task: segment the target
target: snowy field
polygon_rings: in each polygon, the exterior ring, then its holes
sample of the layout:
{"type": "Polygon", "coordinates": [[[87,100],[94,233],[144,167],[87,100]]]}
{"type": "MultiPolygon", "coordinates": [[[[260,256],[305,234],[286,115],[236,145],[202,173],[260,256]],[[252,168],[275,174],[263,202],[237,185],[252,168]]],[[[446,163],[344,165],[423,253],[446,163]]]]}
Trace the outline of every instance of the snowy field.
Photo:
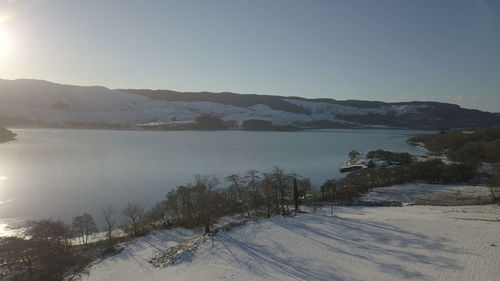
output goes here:
{"type": "Polygon", "coordinates": [[[423,184],[412,183],[410,184],[400,185],[385,187],[374,188],[373,191],[360,198],[361,201],[381,201],[385,200],[392,201],[399,201],[403,203],[408,203],[432,205],[470,205],[490,202],[492,199],[490,188],[485,186],[455,185],[423,184]]]}
{"type": "Polygon", "coordinates": [[[500,206],[495,205],[453,207],[435,206],[375,207],[335,207],[331,216],[329,207],[316,214],[303,214],[292,218],[275,217],[252,222],[218,234],[213,247],[210,241],[201,244],[197,250],[183,255],[177,263],[163,268],[154,268],[148,261],[166,249],[196,233],[189,230],[166,230],[130,242],[121,253],[98,262],[91,268],[90,273],[84,280],[132,280],[136,281],[161,280],[500,280],[500,206]]]}

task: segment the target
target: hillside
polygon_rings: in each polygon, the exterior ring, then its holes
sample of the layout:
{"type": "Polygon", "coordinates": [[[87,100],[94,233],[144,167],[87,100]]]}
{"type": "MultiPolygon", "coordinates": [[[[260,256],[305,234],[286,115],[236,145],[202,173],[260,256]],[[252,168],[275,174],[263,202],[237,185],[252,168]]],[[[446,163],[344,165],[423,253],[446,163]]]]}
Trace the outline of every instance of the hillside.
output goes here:
{"type": "Polygon", "coordinates": [[[490,127],[479,128],[469,131],[458,131],[444,132],[440,134],[430,135],[425,135],[412,137],[409,141],[416,143],[422,143],[426,149],[435,154],[444,154],[450,159],[457,162],[467,163],[473,165],[477,165],[482,162],[493,163],[500,163],[500,126],[490,127]]]}
{"type": "Polygon", "coordinates": [[[477,110],[465,109],[453,104],[434,102],[403,102],[389,103],[378,101],[346,100],[342,101],[324,98],[320,99],[308,99],[297,97],[286,97],[263,95],[244,95],[235,93],[187,92],[179,92],[167,90],[141,90],[129,89],[121,91],[138,94],[155,99],[170,101],[204,101],[242,107],[251,107],[261,104],[268,105],[271,109],[285,112],[315,116],[314,120],[302,121],[306,126],[333,126],[341,124],[355,126],[375,126],[379,125],[392,127],[417,128],[459,128],[476,127],[480,124],[485,125],[500,124],[500,114],[494,114],[477,110]]]}
{"type": "Polygon", "coordinates": [[[10,125],[86,127],[103,127],[136,128],[140,123],[142,128],[171,128],[190,129],[186,124],[194,122],[195,118],[204,115],[216,116],[224,121],[226,128],[240,128],[244,120],[260,120],[272,122],[273,128],[303,129],[316,128],[338,128],[389,127],[433,129],[440,128],[464,128],[500,124],[500,114],[462,108],[457,105],[433,102],[421,102],[391,103],[353,100],[341,101],[330,99],[311,99],[263,95],[244,95],[233,93],[185,93],[166,90],[111,90],[104,87],[88,87],[64,85],[38,80],[0,80],[0,125],[10,125]]]}
{"type": "Polygon", "coordinates": [[[395,208],[375,207],[335,207],[333,217],[328,208],[316,214],[304,214],[288,218],[278,216],[251,222],[215,236],[214,245],[208,240],[201,244],[195,251],[183,253],[175,264],[157,268],[148,263],[152,258],[187,238],[192,237],[192,233],[181,229],[163,230],[126,244],[119,254],[100,260],[91,267],[89,276],[83,278],[88,281],[125,280],[419,280],[497,280],[499,257],[498,252],[500,224],[498,224],[499,207],[494,205],[446,207],[410,206],[395,208]]]}

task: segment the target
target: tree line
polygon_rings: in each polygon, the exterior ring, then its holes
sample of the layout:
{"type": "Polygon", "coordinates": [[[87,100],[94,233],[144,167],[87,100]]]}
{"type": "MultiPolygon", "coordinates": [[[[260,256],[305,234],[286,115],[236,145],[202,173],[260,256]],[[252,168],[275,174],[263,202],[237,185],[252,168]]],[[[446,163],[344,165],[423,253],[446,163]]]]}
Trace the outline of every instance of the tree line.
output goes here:
{"type": "MultiPolygon", "coordinates": [[[[120,211],[126,222],[121,228],[130,237],[141,236],[160,228],[181,227],[203,227],[206,233],[213,231],[213,225],[220,217],[240,213],[248,217],[269,217],[275,215],[287,215],[297,210],[311,187],[310,181],[294,173],[288,173],[277,167],[267,173],[261,173],[255,170],[250,170],[244,175],[233,174],[223,179],[227,187],[220,187],[221,183],[217,177],[197,175],[193,182],[178,187],[167,193],[165,198],[147,210],[142,205],[130,202],[120,211]]],[[[109,205],[102,209],[103,230],[107,236],[105,242],[93,239],[98,229],[93,217],[87,213],[74,217],[70,225],[60,220],[46,219],[31,221],[25,238],[15,237],[0,238],[0,279],[5,280],[55,281],[75,280],[87,273],[86,268],[97,256],[113,253],[115,244],[123,240],[127,237],[114,237],[113,232],[117,222],[115,210],[109,205]]]]}
{"type": "Polygon", "coordinates": [[[500,125],[493,127],[489,127],[479,128],[472,131],[461,131],[441,132],[440,134],[416,136],[409,139],[409,142],[423,143],[428,150],[436,154],[444,154],[450,159],[454,161],[464,163],[476,167],[483,162],[494,163],[500,162],[500,125]]]}
{"type": "MultiPolygon", "coordinates": [[[[217,188],[221,183],[217,177],[196,175],[193,182],[176,188],[167,193],[166,198],[155,205],[148,211],[144,213],[141,226],[148,231],[161,227],[192,227],[203,226],[206,232],[212,231],[214,222],[221,217],[237,213],[241,213],[248,217],[270,217],[274,215],[287,215],[297,210],[309,191],[312,187],[309,179],[300,177],[297,173],[287,173],[282,169],[277,167],[265,174],[255,170],[250,170],[243,175],[234,174],[223,178],[228,186],[224,188],[217,188]]],[[[144,229],[135,229],[135,235],[140,234],[144,229]]]]}
{"type": "Polygon", "coordinates": [[[408,164],[386,168],[378,168],[358,170],[350,173],[345,177],[341,179],[332,179],[325,182],[321,187],[317,196],[319,201],[343,203],[350,202],[358,197],[370,192],[375,187],[384,187],[415,182],[421,182],[435,184],[474,183],[476,180],[476,171],[472,166],[461,164],[446,164],[438,159],[421,162],[413,162],[408,164]]]}

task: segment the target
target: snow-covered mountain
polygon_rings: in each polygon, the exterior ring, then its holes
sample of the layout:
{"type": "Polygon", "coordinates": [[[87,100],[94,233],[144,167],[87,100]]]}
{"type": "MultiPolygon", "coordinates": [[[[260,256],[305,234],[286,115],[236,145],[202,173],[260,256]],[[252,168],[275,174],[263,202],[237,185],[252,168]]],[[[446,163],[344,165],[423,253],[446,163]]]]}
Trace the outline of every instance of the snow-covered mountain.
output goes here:
{"type": "Polygon", "coordinates": [[[138,124],[153,122],[160,124],[191,121],[203,114],[213,115],[234,124],[239,124],[246,120],[256,119],[270,121],[275,126],[293,126],[305,128],[332,127],[389,126],[399,127],[426,128],[443,126],[459,127],[480,126],[500,123],[500,115],[461,108],[455,105],[431,102],[390,103],[359,101],[338,101],[331,99],[310,100],[305,98],[255,95],[241,95],[233,93],[183,93],[171,91],[135,90],[111,90],[104,87],[89,87],[66,85],[37,80],[0,80],[0,121],[5,125],[15,125],[22,123],[53,125],[65,125],[79,123],[119,124],[132,127],[138,124]]]}

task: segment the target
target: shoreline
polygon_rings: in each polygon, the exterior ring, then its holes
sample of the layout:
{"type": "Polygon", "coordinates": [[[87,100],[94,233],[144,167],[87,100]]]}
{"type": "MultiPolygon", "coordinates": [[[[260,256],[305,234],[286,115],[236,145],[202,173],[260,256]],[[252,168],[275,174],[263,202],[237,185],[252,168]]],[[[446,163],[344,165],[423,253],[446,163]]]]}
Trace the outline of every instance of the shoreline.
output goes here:
{"type": "MultiPolygon", "coordinates": [[[[213,129],[196,129],[188,128],[150,129],[138,127],[129,127],[125,128],[111,127],[81,127],[59,126],[21,126],[11,125],[5,127],[10,129],[8,130],[25,129],[60,129],[83,130],[99,130],[122,131],[138,131],[153,132],[157,131],[160,132],[166,131],[164,132],[193,131],[197,132],[204,131],[233,131],[256,132],[304,132],[313,131],[315,132],[327,130],[354,130],[352,131],[361,130],[391,130],[414,131],[422,131],[437,132],[437,130],[430,128],[415,128],[393,127],[350,127],[328,128],[298,128],[294,129],[272,130],[247,130],[239,128],[213,129]]],[[[14,138],[5,141],[16,140],[15,136],[14,138]]]]}

